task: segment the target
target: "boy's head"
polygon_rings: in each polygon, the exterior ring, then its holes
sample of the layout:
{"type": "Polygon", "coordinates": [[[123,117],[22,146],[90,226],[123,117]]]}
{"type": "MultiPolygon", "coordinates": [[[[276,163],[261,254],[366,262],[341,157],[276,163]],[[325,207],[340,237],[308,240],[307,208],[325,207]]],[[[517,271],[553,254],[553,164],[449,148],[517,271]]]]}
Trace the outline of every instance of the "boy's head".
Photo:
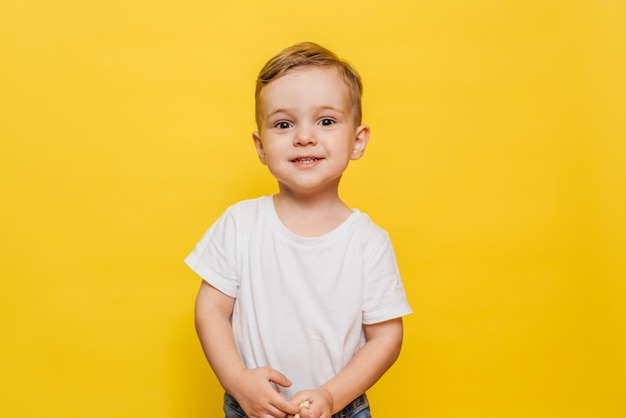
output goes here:
{"type": "Polygon", "coordinates": [[[339,57],[331,51],[310,41],[296,44],[285,49],[267,62],[260,72],[256,82],[255,101],[255,114],[257,126],[261,128],[261,110],[262,101],[261,94],[264,87],[272,81],[299,67],[314,67],[331,68],[337,71],[347,88],[350,98],[350,102],[356,127],[361,124],[362,111],[361,99],[363,87],[359,74],[349,63],[339,57]]]}

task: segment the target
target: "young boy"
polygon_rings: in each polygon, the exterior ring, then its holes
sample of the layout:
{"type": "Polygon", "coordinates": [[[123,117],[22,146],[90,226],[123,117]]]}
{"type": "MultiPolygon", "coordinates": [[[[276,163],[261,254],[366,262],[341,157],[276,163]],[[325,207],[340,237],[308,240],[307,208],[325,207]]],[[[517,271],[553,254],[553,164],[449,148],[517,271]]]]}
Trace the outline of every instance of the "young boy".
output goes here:
{"type": "Polygon", "coordinates": [[[203,280],[196,302],[196,328],[207,359],[226,392],[224,406],[226,417],[284,417],[299,414],[301,418],[370,417],[365,393],[395,361],[400,351],[403,332],[402,317],[410,312],[388,234],[373,223],[367,215],[346,205],[337,194],[340,179],[349,162],[362,156],[369,139],[369,127],[361,124],[361,80],[355,69],[327,49],[312,43],[301,43],[285,49],[269,61],[260,72],[256,88],[256,117],[258,130],[251,134],[260,160],[278,181],[278,193],[272,196],[242,201],[228,208],[206,233],[185,261],[203,280]]]}

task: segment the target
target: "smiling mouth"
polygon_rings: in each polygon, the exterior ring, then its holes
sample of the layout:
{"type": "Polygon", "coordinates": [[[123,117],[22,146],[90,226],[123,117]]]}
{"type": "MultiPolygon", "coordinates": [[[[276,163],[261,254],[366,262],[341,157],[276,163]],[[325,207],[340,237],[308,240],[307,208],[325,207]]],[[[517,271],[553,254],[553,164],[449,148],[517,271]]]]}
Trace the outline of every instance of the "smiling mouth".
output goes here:
{"type": "Polygon", "coordinates": [[[301,164],[311,164],[321,160],[321,158],[309,157],[304,157],[300,158],[297,158],[290,161],[296,163],[301,164]]]}

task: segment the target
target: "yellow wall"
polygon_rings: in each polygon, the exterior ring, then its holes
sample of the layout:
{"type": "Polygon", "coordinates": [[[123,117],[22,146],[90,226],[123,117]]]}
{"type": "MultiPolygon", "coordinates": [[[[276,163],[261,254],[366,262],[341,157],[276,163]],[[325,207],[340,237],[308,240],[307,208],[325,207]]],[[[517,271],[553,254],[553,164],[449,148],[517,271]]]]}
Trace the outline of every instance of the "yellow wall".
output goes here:
{"type": "Polygon", "coordinates": [[[351,165],[342,188],[345,200],[367,212],[392,235],[414,314],[406,320],[406,338],[402,358],[370,393],[376,417],[623,417],[626,374],[626,171],[626,3],[608,0],[568,1],[370,1],[265,2],[28,0],[2,2],[0,9],[0,280],[0,417],[218,417],[222,394],[202,355],[192,324],[192,304],[199,281],[181,262],[204,231],[226,206],[241,199],[275,192],[274,183],[252,148],[254,77],[265,61],[281,48],[301,40],[317,41],[353,61],[365,81],[365,120],[372,126],[372,141],[364,159],[351,165]]]}

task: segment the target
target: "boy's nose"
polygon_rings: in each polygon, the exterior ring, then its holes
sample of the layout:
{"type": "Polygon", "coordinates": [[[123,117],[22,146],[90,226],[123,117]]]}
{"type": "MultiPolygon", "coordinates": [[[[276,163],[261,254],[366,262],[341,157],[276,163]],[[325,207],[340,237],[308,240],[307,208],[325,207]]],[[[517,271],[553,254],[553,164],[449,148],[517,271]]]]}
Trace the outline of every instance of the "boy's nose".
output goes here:
{"type": "Polygon", "coordinates": [[[309,145],[313,145],[317,142],[314,134],[312,130],[307,128],[303,128],[298,130],[294,139],[294,145],[300,145],[298,146],[309,145]]]}

